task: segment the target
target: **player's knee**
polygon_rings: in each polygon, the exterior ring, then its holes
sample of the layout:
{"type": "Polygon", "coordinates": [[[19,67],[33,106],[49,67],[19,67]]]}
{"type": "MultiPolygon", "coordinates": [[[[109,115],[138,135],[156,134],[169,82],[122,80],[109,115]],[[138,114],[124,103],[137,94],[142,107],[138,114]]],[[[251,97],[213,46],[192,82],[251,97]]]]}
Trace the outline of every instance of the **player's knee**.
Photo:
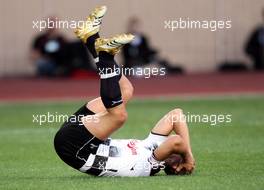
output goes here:
{"type": "Polygon", "coordinates": [[[123,123],[127,120],[128,116],[128,115],[126,111],[122,111],[119,115],[119,120],[122,124],[123,123]]]}
{"type": "Polygon", "coordinates": [[[126,111],[126,110],[121,110],[115,113],[115,115],[116,123],[117,121],[120,125],[121,124],[125,123],[126,119],[127,121],[128,115],[126,111]]]}
{"type": "Polygon", "coordinates": [[[123,99],[128,100],[129,100],[133,97],[134,89],[132,85],[131,85],[128,87],[127,88],[122,95],[124,96],[123,99]]]}
{"type": "Polygon", "coordinates": [[[128,94],[130,99],[133,97],[134,89],[134,88],[131,84],[129,90],[128,94]]]}

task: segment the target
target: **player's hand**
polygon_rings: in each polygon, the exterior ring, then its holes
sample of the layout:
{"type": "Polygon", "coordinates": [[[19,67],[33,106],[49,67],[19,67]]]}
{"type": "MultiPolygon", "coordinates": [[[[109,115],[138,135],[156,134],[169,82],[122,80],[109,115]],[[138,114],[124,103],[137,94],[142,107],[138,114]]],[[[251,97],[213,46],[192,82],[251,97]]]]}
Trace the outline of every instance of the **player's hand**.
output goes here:
{"type": "Polygon", "coordinates": [[[195,167],[195,164],[187,163],[181,163],[183,164],[179,164],[179,165],[175,170],[176,173],[182,175],[191,174],[193,171],[195,167]]]}
{"type": "Polygon", "coordinates": [[[193,154],[190,154],[185,156],[185,161],[177,166],[175,169],[175,172],[179,174],[185,175],[186,174],[190,174],[194,171],[195,167],[195,161],[192,155],[193,154]]]}

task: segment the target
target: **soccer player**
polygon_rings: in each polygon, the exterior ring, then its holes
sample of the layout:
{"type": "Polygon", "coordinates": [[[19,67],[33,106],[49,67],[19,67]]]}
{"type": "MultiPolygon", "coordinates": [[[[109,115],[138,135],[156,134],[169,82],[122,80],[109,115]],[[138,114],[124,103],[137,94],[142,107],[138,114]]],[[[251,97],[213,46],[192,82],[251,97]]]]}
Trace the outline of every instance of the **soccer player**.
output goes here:
{"type": "Polygon", "coordinates": [[[89,102],[72,115],[63,125],[56,134],[54,141],[55,150],[61,159],[70,166],[82,172],[98,176],[148,176],[153,175],[161,169],[165,169],[166,173],[171,174],[177,174],[181,173],[188,174],[194,170],[195,162],[192,153],[187,125],[180,109],[174,109],[164,116],[156,125],[145,140],[128,139],[124,140],[113,139],[109,138],[111,134],[123,126],[127,118],[126,105],[128,101],[132,98],[133,90],[133,86],[125,76],[120,72],[119,67],[113,58],[119,51],[122,46],[133,40],[133,35],[129,34],[118,35],[109,39],[100,38],[99,31],[102,22],[102,18],[106,12],[106,7],[102,6],[95,9],[87,19],[86,25],[76,30],[76,34],[85,44],[95,60],[100,78],[100,97],[89,102]],[[182,160],[178,162],[179,158],[175,155],[181,155],[182,160]],[[174,131],[176,135],[168,136],[174,131]]]}

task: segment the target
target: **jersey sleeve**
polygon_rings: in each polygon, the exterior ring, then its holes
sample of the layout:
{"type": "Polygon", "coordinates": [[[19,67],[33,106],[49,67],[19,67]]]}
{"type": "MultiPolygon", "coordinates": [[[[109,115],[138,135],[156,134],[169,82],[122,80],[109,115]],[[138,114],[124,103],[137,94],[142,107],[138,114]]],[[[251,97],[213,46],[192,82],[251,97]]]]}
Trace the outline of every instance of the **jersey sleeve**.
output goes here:
{"type": "Polygon", "coordinates": [[[145,140],[143,140],[144,142],[145,147],[149,149],[153,150],[155,149],[163,143],[168,137],[168,136],[155,133],[151,132],[145,140]]]}

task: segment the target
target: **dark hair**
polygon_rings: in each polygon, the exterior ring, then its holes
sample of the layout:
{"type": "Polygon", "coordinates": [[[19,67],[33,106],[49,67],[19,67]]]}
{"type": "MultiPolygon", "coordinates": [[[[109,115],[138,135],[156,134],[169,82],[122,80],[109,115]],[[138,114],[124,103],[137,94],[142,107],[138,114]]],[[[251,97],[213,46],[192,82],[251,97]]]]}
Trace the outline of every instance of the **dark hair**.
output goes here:
{"type": "Polygon", "coordinates": [[[181,163],[183,162],[183,157],[179,154],[173,154],[169,156],[165,161],[164,167],[165,165],[164,172],[168,175],[181,175],[185,173],[184,171],[176,172],[174,168],[173,167],[173,166],[177,166],[181,163]]]}

